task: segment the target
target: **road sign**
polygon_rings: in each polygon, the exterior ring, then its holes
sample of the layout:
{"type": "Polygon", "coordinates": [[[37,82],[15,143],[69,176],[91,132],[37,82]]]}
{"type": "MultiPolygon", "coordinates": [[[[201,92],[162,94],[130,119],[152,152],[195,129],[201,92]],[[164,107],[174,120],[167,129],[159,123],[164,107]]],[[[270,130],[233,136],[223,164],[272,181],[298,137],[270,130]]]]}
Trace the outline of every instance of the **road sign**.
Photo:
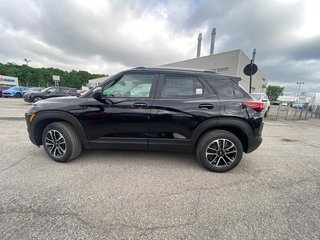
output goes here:
{"type": "Polygon", "coordinates": [[[58,81],[56,82],[60,81],[60,76],[56,75],[51,76],[53,77],[53,81],[58,81]]]}
{"type": "Polygon", "coordinates": [[[245,75],[250,76],[251,74],[251,76],[255,74],[257,72],[258,68],[256,64],[252,63],[252,73],[251,70],[251,63],[250,63],[246,65],[243,71],[245,75]]]}

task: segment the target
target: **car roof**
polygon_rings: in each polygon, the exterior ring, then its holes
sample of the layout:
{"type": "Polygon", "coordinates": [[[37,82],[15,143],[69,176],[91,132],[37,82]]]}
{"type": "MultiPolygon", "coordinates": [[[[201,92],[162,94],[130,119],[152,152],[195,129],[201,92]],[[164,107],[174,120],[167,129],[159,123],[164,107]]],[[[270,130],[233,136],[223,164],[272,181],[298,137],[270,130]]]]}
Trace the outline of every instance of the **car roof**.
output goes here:
{"type": "Polygon", "coordinates": [[[223,75],[219,74],[212,70],[208,69],[198,69],[188,68],[184,68],[158,67],[135,67],[137,68],[130,69],[123,72],[147,72],[149,71],[159,73],[169,73],[193,75],[202,76],[204,77],[229,79],[235,80],[240,82],[241,78],[232,76],[223,75]]]}

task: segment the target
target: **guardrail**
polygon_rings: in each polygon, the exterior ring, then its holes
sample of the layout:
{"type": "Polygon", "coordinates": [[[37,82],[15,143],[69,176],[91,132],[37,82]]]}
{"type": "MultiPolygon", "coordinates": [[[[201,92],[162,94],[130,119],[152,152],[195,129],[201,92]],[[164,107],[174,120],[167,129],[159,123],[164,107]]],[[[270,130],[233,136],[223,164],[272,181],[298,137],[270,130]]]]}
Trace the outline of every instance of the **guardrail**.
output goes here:
{"type": "Polygon", "coordinates": [[[320,106],[316,106],[315,110],[313,111],[310,110],[310,105],[306,104],[301,108],[292,108],[289,106],[284,106],[278,105],[276,116],[275,120],[278,121],[283,116],[281,116],[283,112],[285,115],[284,120],[295,120],[308,119],[308,117],[313,118],[320,118],[320,106]]]}

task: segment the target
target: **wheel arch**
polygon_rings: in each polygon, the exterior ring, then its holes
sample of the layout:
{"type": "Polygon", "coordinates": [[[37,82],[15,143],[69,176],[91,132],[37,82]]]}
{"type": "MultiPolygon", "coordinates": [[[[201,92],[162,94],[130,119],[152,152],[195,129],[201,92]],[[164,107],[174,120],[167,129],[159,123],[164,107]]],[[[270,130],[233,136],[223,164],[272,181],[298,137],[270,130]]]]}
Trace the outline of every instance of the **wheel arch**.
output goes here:
{"type": "Polygon", "coordinates": [[[198,126],[194,133],[192,137],[193,149],[196,147],[201,137],[210,131],[215,130],[224,130],[232,133],[236,136],[237,136],[241,143],[242,143],[244,153],[245,152],[247,152],[249,148],[249,143],[248,136],[253,134],[253,132],[251,128],[247,122],[246,121],[239,118],[231,118],[227,117],[229,118],[223,118],[211,119],[206,121],[198,126]]]}
{"type": "Polygon", "coordinates": [[[81,141],[83,146],[87,149],[91,148],[90,147],[86,138],[86,135],[84,130],[81,124],[78,119],[71,114],[63,111],[44,111],[36,114],[36,116],[33,121],[32,124],[35,142],[38,146],[42,145],[42,135],[45,127],[49,124],[55,122],[66,122],[72,125],[72,126],[75,130],[81,141]]]}

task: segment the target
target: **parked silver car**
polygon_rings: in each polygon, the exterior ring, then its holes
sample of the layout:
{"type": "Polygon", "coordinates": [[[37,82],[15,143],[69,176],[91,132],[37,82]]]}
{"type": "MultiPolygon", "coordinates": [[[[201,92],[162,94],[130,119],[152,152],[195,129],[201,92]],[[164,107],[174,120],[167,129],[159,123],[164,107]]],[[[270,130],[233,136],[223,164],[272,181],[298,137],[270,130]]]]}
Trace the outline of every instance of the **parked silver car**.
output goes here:
{"type": "Polygon", "coordinates": [[[264,111],[264,115],[266,118],[269,111],[270,107],[270,102],[266,93],[251,93],[252,97],[253,97],[257,100],[264,103],[265,104],[264,111]]]}

